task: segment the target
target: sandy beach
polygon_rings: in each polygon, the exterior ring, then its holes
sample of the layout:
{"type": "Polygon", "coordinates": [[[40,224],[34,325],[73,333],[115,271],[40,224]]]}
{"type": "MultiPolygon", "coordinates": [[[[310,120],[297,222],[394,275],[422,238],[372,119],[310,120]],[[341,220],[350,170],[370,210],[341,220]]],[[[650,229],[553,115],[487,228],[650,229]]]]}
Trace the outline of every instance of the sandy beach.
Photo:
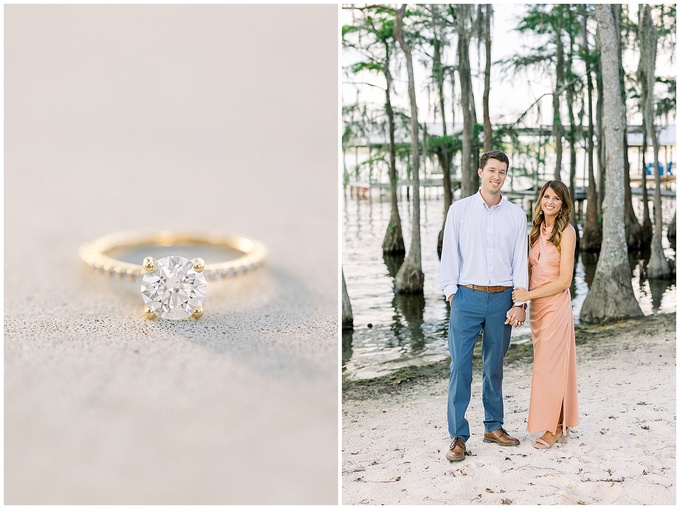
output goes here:
{"type": "Polygon", "coordinates": [[[368,381],[346,381],[343,385],[342,504],[434,505],[457,504],[515,505],[528,504],[676,504],[676,319],[673,313],[597,326],[577,326],[577,366],[580,425],[572,430],[568,441],[549,450],[535,450],[530,444],[536,436],[526,431],[531,378],[531,353],[509,350],[504,378],[505,428],[522,442],[518,447],[503,447],[482,442],[481,370],[478,361],[474,370],[471,400],[467,415],[472,432],[465,461],[450,464],[444,456],[450,441],[446,421],[448,362],[368,381]]]}

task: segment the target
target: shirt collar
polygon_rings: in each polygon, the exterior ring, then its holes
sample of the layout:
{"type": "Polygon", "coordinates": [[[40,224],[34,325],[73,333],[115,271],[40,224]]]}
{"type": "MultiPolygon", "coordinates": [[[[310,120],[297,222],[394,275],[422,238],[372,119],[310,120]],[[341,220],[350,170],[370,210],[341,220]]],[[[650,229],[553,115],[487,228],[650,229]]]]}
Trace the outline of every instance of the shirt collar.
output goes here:
{"type": "Polygon", "coordinates": [[[503,194],[501,192],[501,198],[500,202],[496,205],[489,207],[488,206],[485,201],[481,194],[481,188],[476,194],[477,200],[488,210],[490,210],[494,208],[500,208],[506,200],[503,194]]]}

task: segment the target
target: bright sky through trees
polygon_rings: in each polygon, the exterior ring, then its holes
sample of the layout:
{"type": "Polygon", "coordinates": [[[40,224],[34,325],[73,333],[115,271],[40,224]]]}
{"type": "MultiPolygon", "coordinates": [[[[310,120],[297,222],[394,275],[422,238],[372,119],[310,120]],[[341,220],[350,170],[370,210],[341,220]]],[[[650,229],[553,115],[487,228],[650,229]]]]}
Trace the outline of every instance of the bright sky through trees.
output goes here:
{"type": "MultiPolygon", "coordinates": [[[[497,62],[519,53],[524,55],[546,44],[547,36],[540,37],[530,33],[520,33],[516,29],[528,7],[524,4],[507,4],[495,3],[494,10],[492,48],[492,77],[490,101],[491,123],[512,123],[543,94],[550,94],[554,88],[554,73],[541,73],[535,70],[503,71],[497,62]]],[[[384,81],[375,73],[364,72],[353,76],[343,75],[343,104],[354,104],[357,99],[357,87],[351,83],[361,82],[378,86],[360,86],[359,98],[362,103],[372,103],[381,108],[384,103],[384,81]]],[[[414,50],[414,71],[418,93],[419,121],[424,122],[433,122],[436,93],[427,90],[431,70],[423,65],[425,58],[416,46],[414,50]]],[[[481,122],[482,78],[484,60],[482,43],[477,53],[477,42],[472,40],[470,59],[473,71],[473,84],[479,120],[481,122]]],[[[527,125],[552,125],[551,97],[547,95],[541,100],[540,113],[535,106],[526,119],[527,125]]],[[[399,62],[399,72],[394,72],[395,86],[394,104],[396,108],[407,110],[406,74],[403,62],[399,62]]],[[[657,60],[657,76],[675,76],[673,53],[659,45],[657,60]]],[[[639,54],[637,48],[623,52],[623,64],[627,73],[634,75],[638,64],[639,54]]],[[[449,65],[455,64],[456,38],[452,34],[444,51],[444,62],[449,65]]],[[[628,105],[628,123],[638,125],[642,122],[637,103],[631,101],[628,105]]],[[[342,54],[343,67],[361,58],[354,50],[344,48],[342,54]]],[[[352,10],[343,7],[341,17],[343,25],[352,24],[352,10]]],[[[629,4],[629,18],[637,20],[637,5],[629,4]]],[[[574,72],[583,74],[585,70],[579,60],[574,72]]],[[[657,84],[657,93],[664,93],[663,85],[657,84]]],[[[595,31],[594,19],[588,29],[595,31]]],[[[446,99],[450,105],[450,86],[446,99]]],[[[455,122],[460,123],[461,119],[458,114],[455,122]]],[[[676,118],[670,117],[670,123],[674,123],[676,118]]]]}

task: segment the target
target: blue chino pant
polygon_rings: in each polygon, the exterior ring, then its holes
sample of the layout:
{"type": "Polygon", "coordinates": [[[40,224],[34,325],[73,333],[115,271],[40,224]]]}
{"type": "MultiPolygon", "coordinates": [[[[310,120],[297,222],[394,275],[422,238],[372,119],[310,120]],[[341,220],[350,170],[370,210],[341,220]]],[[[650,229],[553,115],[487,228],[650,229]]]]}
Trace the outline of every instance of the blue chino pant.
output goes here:
{"type": "Polygon", "coordinates": [[[502,427],[504,414],[502,389],[503,371],[503,360],[510,344],[511,326],[504,324],[507,311],[512,307],[512,287],[500,293],[488,293],[459,286],[451,302],[450,323],[448,338],[451,361],[447,411],[449,433],[451,438],[460,437],[466,441],[470,438],[469,422],[464,418],[471,396],[473,349],[480,331],[483,330],[482,349],[483,372],[482,377],[482,398],[485,416],[484,423],[485,431],[493,431],[502,427]]]}

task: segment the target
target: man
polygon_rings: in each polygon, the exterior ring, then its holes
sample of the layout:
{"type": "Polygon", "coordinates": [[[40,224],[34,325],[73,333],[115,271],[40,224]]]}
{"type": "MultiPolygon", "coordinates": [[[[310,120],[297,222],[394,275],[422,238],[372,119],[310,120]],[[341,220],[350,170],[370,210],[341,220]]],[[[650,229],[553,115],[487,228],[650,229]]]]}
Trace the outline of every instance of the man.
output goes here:
{"type": "Polygon", "coordinates": [[[440,274],[443,291],[451,305],[448,339],[451,361],[447,414],[449,433],[452,441],[445,457],[452,462],[464,460],[470,432],[469,424],[465,417],[471,394],[473,348],[479,333],[483,330],[482,350],[483,372],[482,399],[485,413],[483,441],[504,446],[519,446],[519,440],[508,435],[503,426],[504,413],[502,392],[503,360],[509,346],[512,326],[521,326],[525,320],[526,303],[512,301],[513,287],[528,289],[528,244],[526,215],[522,209],[506,200],[501,193],[509,165],[509,158],[501,151],[491,151],[481,155],[478,173],[481,180],[479,193],[453,203],[448,212],[443,239],[440,274]]]}

